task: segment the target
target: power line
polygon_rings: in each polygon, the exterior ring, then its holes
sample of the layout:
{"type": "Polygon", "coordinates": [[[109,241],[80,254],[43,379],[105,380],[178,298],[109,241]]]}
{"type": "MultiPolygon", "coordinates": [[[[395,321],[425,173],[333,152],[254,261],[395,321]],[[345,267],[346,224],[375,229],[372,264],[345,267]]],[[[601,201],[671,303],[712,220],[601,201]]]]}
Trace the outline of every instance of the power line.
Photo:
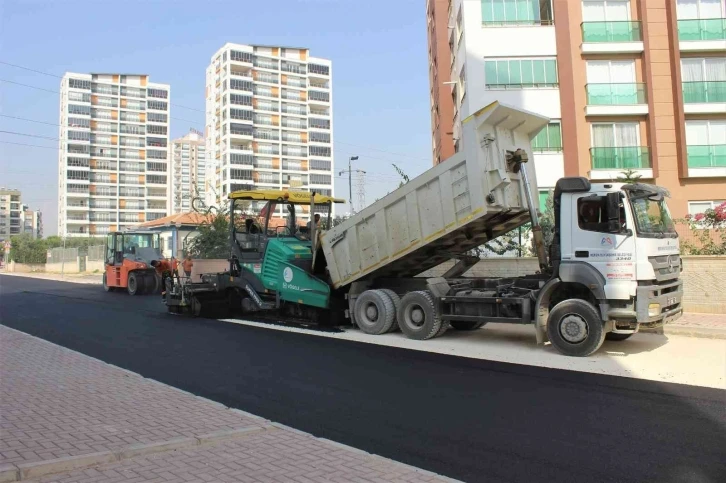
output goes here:
{"type": "MultiPolygon", "coordinates": [[[[63,76],[60,76],[46,72],[40,71],[26,67],[2,61],[0,61],[0,64],[4,64],[10,66],[21,69],[40,74],[63,79],[63,76]]],[[[199,109],[169,102],[171,106],[173,106],[204,113],[205,111],[199,109]]],[[[47,90],[11,81],[3,81],[6,82],[21,85],[28,87],[35,88],[41,90],[47,90]]],[[[48,92],[52,92],[59,93],[56,91],[48,91],[48,92]]]]}
{"type": "Polygon", "coordinates": [[[30,122],[49,125],[54,126],[60,126],[60,124],[56,123],[52,123],[48,122],[29,119],[25,118],[6,115],[0,114],[0,117],[2,117],[30,122]]]}
{"type": "Polygon", "coordinates": [[[32,134],[22,133],[10,131],[0,130],[0,133],[10,134],[14,135],[30,137],[37,138],[59,141],[59,139],[58,138],[54,138],[43,136],[32,134]]]}
{"type": "Polygon", "coordinates": [[[2,64],[21,69],[29,71],[40,74],[58,78],[62,78],[62,76],[40,71],[26,67],[10,63],[4,61],[0,61],[0,64],[2,64]]]}
{"type": "Polygon", "coordinates": [[[58,150],[64,149],[62,148],[45,146],[35,145],[31,144],[19,143],[7,141],[0,141],[0,143],[7,144],[15,145],[33,147],[49,149],[58,150]]]}
{"type": "Polygon", "coordinates": [[[47,92],[58,94],[60,93],[57,91],[47,89],[34,86],[22,83],[11,81],[4,79],[0,79],[0,82],[3,82],[22,86],[47,92]]]}
{"type": "MultiPolygon", "coordinates": [[[[338,144],[343,144],[351,146],[358,147],[370,150],[375,151],[381,152],[397,156],[404,157],[420,161],[422,161],[425,159],[412,156],[379,149],[346,142],[338,141],[334,142],[338,144]]],[[[431,160],[426,160],[429,161],[431,160]]]]}

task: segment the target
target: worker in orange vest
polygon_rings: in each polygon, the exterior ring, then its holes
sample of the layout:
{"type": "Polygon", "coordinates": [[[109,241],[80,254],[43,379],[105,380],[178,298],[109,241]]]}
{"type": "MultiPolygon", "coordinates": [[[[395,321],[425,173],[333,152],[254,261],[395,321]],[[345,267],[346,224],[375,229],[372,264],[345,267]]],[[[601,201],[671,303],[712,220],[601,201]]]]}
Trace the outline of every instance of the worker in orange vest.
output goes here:
{"type": "Polygon", "coordinates": [[[193,262],[190,254],[187,254],[186,258],[183,260],[182,265],[184,272],[186,277],[191,277],[191,274],[193,266],[193,262]]]}

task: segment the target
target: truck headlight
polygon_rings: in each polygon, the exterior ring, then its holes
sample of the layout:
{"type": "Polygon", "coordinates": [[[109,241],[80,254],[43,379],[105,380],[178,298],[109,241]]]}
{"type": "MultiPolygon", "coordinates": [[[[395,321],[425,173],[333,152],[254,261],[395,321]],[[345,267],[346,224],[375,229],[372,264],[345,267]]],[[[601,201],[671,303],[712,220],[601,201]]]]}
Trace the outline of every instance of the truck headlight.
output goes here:
{"type": "Polygon", "coordinates": [[[648,315],[651,317],[656,316],[661,314],[661,308],[660,304],[656,303],[652,303],[654,304],[649,304],[648,309],[648,315]]]}

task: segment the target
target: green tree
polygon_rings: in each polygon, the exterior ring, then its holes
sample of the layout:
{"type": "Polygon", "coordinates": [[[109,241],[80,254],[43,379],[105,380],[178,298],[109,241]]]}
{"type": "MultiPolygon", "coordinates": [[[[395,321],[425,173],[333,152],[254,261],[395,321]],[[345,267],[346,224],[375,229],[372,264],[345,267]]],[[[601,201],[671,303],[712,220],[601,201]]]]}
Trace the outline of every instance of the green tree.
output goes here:
{"type": "Polygon", "coordinates": [[[11,247],[9,255],[9,259],[19,263],[46,263],[47,259],[47,251],[48,247],[44,239],[34,239],[30,234],[23,234],[10,237],[11,247]]]}
{"type": "Polygon", "coordinates": [[[622,183],[631,184],[637,183],[643,176],[632,169],[628,168],[628,169],[621,172],[621,176],[618,176],[617,180],[622,183]]]}
{"type": "Polygon", "coordinates": [[[204,221],[197,228],[197,235],[187,241],[186,246],[186,251],[194,258],[208,259],[223,258],[228,258],[230,255],[229,236],[229,211],[226,204],[221,201],[218,196],[218,206],[206,206],[198,193],[193,197],[191,205],[194,211],[204,215],[204,221]]]}

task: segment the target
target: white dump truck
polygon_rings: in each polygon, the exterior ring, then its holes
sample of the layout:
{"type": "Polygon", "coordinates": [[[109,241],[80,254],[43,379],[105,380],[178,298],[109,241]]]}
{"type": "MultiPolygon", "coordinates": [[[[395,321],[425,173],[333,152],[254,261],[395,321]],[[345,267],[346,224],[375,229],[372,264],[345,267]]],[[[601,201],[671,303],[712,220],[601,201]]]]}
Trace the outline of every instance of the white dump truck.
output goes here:
{"type": "Polygon", "coordinates": [[[408,337],[422,340],[442,335],[448,328],[473,331],[488,323],[534,324],[539,344],[548,340],[562,354],[585,357],[596,351],[606,338],[623,341],[643,327],[656,327],[681,316],[682,287],[678,237],[666,205],[667,190],[647,184],[593,183],[582,177],[560,178],[554,190],[555,231],[552,245],[545,247],[532,194],[537,192],[535,170],[526,166],[532,155],[530,140],[550,121],[541,116],[495,102],[463,121],[461,151],[334,227],[317,233],[314,223],[308,230],[295,227],[296,208],[311,209],[341,201],[312,193],[255,191],[237,192],[230,194],[232,221],[230,270],[203,276],[203,282],[167,291],[167,303],[174,312],[185,306],[200,307],[199,300],[215,298],[245,312],[277,311],[292,316],[308,316],[323,321],[345,317],[362,331],[374,335],[400,329],[408,337]],[[479,260],[466,254],[474,248],[527,223],[532,223],[533,245],[541,267],[537,273],[517,278],[475,278],[462,276],[479,260]],[[239,203],[267,199],[265,227],[248,234],[233,220],[239,203]],[[269,229],[270,214],[278,203],[287,205],[291,223],[274,231],[269,229]],[[453,258],[459,260],[446,274],[435,279],[416,276],[453,258]]]}

